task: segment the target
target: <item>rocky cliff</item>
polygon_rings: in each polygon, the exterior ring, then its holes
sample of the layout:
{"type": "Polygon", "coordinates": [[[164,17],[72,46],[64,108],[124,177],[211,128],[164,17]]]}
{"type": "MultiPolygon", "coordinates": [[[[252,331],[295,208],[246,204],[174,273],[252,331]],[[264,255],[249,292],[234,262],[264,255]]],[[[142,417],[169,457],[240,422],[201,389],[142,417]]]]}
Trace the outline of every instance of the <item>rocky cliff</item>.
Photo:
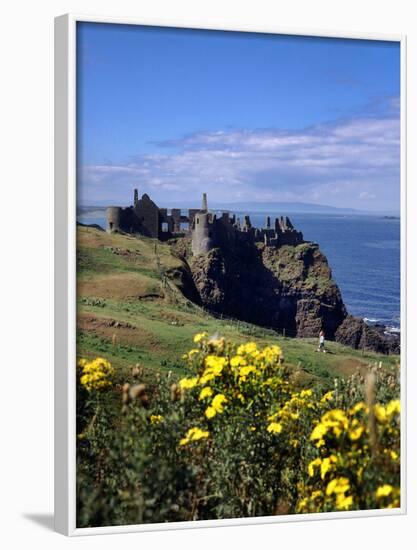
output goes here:
{"type": "Polygon", "coordinates": [[[278,248],[246,242],[215,248],[204,254],[191,256],[189,239],[183,238],[175,244],[175,252],[186,260],[189,266],[193,283],[193,294],[198,294],[196,301],[211,311],[260,325],[275,328],[291,336],[306,337],[317,337],[321,329],[325,330],[326,338],[344,343],[355,348],[371,349],[385,353],[398,352],[398,346],[379,329],[367,326],[362,320],[349,315],[343,302],[340,290],[334,280],[326,258],[315,243],[306,242],[295,246],[282,246],[278,248]]]}
{"type": "Polygon", "coordinates": [[[286,330],[287,335],[302,336],[317,336],[320,329],[324,329],[329,338],[333,338],[338,327],[347,315],[339,290],[333,279],[326,258],[320,251],[318,245],[311,243],[305,243],[295,246],[270,247],[260,244],[241,243],[238,247],[229,247],[215,248],[208,253],[192,257],[187,252],[187,246],[184,242],[179,245],[182,257],[187,256],[195,287],[199,294],[201,302],[207,309],[260,325],[286,330]]]}

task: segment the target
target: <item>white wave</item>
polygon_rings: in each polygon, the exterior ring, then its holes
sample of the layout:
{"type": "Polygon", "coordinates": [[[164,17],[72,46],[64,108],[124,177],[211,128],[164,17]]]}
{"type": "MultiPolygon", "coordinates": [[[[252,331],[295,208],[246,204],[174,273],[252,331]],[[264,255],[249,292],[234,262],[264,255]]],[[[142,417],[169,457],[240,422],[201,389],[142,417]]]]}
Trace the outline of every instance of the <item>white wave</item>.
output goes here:
{"type": "Polygon", "coordinates": [[[383,332],[386,334],[399,334],[401,331],[399,327],[389,326],[387,326],[385,331],[383,332]]]}
{"type": "Polygon", "coordinates": [[[375,324],[380,322],[381,320],[382,319],[377,319],[364,317],[364,319],[363,319],[365,323],[375,324]]]}

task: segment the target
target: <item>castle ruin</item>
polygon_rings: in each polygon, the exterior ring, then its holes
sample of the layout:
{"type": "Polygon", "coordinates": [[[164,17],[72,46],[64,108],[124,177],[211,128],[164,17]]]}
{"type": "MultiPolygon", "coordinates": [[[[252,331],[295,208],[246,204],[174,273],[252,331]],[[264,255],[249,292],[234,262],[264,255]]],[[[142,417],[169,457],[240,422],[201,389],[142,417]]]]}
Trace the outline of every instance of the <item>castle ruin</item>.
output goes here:
{"type": "Polygon", "coordinates": [[[231,216],[229,212],[222,212],[220,216],[208,210],[207,195],[203,194],[202,205],[200,209],[189,209],[185,216],[179,208],[166,209],[158,207],[146,193],[139,199],[138,190],[134,189],[133,205],[128,207],[108,207],[106,214],[108,232],[122,232],[145,236],[162,240],[187,234],[191,235],[192,249],[193,255],[204,254],[217,247],[227,244],[232,245],[240,241],[261,242],[268,246],[296,245],[303,242],[303,235],[295,229],[287,216],[277,218],[271,224],[271,218],[267,215],[264,229],[256,228],[252,226],[249,215],[244,215],[243,224],[235,214],[231,216]]]}

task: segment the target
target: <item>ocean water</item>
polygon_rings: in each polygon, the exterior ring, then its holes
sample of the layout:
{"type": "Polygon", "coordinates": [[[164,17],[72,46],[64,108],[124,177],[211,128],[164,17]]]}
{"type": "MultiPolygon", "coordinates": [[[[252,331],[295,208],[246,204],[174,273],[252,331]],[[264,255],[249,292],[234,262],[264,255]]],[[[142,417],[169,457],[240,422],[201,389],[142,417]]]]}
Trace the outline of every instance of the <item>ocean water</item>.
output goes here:
{"type": "MultiPolygon", "coordinates": [[[[350,313],[363,318],[370,324],[380,323],[397,330],[400,326],[400,219],[388,219],[381,216],[310,214],[294,214],[289,215],[294,227],[303,232],[304,239],[318,243],[322,252],[326,255],[334,278],[341,290],[343,299],[350,313]]],[[[254,226],[264,227],[266,215],[254,214],[250,217],[254,226]]]]}
{"type": "MultiPolygon", "coordinates": [[[[388,219],[381,216],[314,214],[294,213],[289,215],[294,226],[303,233],[305,240],[317,242],[322,252],[326,255],[334,277],[340,289],[349,313],[364,318],[370,324],[381,323],[395,330],[400,328],[400,219],[388,219]]],[[[104,211],[98,210],[84,213],[78,216],[78,221],[87,224],[95,223],[105,228],[104,211]]],[[[268,214],[273,219],[282,213],[250,213],[252,225],[263,228],[268,214]]]]}

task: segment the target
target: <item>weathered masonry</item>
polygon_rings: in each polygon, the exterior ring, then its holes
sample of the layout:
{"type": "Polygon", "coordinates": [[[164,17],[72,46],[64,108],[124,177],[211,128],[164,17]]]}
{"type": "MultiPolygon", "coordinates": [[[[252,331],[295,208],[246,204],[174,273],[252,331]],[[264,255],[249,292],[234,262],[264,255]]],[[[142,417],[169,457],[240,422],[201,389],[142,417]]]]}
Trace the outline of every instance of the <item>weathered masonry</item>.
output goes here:
{"type": "Polygon", "coordinates": [[[244,215],[242,224],[236,215],[231,216],[229,212],[222,212],[218,215],[208,210],[207,195],[203,194],[202,205],[200,209],[189,209],[185,216],[179,208],[170,209],[160,208],[145,193],[140,200],[135,188],[133,205],[128,207],[108,207],[107,212],[107,232],[122,232],[146,236],[162,240],[185,234],[191,234],[193,255],[208,253],[212,249],[226,243],[231,244],[243,240],[255,242],[262,242],[267,246],[297,245],[303,241],[303,235],[294,228],[289,218],[281,216],[272,223],[269,215],[266,219],[265,227],[261,229],[253,227],[249,215],[244,215]]]}

